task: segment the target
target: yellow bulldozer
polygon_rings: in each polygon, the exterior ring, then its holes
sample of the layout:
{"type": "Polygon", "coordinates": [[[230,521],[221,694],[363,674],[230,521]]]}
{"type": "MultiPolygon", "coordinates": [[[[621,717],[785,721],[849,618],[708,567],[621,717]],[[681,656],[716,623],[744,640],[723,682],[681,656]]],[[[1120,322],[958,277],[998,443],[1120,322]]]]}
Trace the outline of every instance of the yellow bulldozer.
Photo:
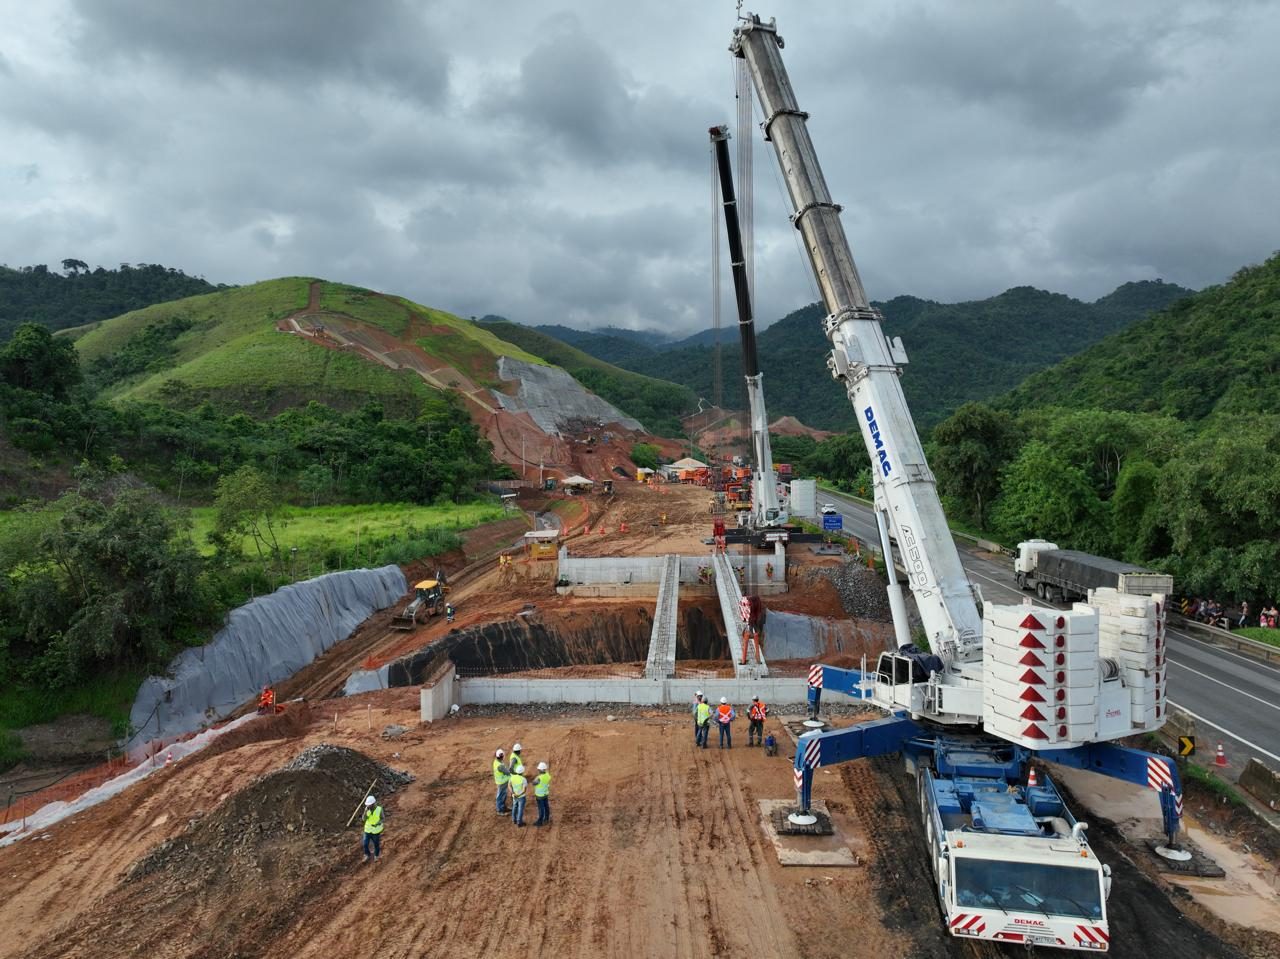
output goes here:
{"type": "Polygon", "coordinates": [[[449,588],[443,571],[437,571],[435,578],[422,580],[415,585],[415,597],[392,619],[392,628],[405,631],[412,631],[423,621],[444,611],[446,604],[445,596],[449,588]]]}

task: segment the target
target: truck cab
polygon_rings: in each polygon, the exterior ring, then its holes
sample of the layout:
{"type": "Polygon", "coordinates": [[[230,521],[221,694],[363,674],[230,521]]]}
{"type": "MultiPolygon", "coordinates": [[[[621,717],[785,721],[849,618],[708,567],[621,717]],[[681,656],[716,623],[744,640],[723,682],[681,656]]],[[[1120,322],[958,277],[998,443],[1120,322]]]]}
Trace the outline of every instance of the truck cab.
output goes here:
{"type": "Polygon", "coordinates": [[[1040,552],[1059,549],[1058,545],[1043,539],[1035,538],[1018,544],[1018,553],[1014,562],[1015,578],[1021,588],[1027,578],[1035,573],[1037,565],[1036,558],[1040,552]]]}
{"type": "Polygon", "coordinates": [[[1110,947],[1106,902],[1110,889],[1110,869],[1099,861],[1085,838],[1085,824],[1077,823],[1046,774],[1037,785],[1020,784],[1016,766],[1004,766],[990,748],[969,750],[962,747],[938,753],[942,774],[923,766],[917,772],[920,799],[939,902],[948,929],[953,936],[1005,943],[1105,952],[1110,947]]]}

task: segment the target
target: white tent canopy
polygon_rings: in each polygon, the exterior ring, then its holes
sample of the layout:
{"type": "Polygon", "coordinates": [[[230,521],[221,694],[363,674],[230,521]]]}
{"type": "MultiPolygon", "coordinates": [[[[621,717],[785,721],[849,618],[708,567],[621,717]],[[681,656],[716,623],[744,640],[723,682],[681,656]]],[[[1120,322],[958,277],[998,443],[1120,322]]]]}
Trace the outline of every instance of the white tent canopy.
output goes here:
{"type": "Polygon", "coordinates": [[[590,486],[594,485],[594,481],[580,475],[573,475],[561,481],[561,486],[569,487],[572,486],[590,486]]]}
{"type": "Polygon", "coordinates": [[[682,471],[706,468],[706,464],[695,459],[686,457],[675,462],[669,465],[668,469],[682,471]]]}

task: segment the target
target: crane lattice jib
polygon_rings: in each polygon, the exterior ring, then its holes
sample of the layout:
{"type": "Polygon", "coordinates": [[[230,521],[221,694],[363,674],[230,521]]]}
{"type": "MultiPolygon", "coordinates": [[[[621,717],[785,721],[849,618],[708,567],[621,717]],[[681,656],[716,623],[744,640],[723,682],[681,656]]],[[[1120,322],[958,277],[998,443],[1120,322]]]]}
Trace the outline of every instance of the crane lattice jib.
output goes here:
{"type": "Polygon", "coordinates": [[[751,16],[736,28],[731,51],[746,60],[762,110],[764,134],[773,144],[793,206],[793,222],[801,233],[828,315],[823,327],[834,348],[827,362],[834,376],[845,385],[870,456],[876,488],[876,506],[886,514],[931,647],[947,662],[971,662],[981,658],[981,619],[952,538],[900,385],[900,366],[907,361],[899,341],[891,345],[881,329],[879,313],[870,306],[839,217],[841,208],[831,200],[806,124],[808,115],[799,109],[780,55],[782,43],[774,25],[751,16]]]}

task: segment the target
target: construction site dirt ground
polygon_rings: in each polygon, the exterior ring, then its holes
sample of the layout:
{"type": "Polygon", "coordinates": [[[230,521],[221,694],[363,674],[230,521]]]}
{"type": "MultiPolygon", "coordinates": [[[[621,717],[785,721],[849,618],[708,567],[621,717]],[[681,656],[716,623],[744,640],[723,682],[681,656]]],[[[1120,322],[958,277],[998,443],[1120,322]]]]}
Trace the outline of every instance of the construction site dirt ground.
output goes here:
{"type": "MultiPolygon", "coordinates": [[[[781,957],[1001,955],[943,934],[919,830],[911,813],[912,784],[898,763],[879,759],[820,771],[815,788],[859,864],[850,868],[781,866],[759,821],[758,800],[792,796],[790,744],[776,719],[768,722],[783,747],[773,759],[744,745],[744,725],[732,750],[694,750],[690,722],[679,710],[630,710],[612,720],[603,712],[554,707],[476,710],[426,726],[418,724],[416,690],[391,690],[313,705],[304,723],[262,719],[258,741],[250,724],[228,743],[161,770],[122,794],[0,852],[6,894],[0,906],[0,957],[182,956],[186,957],[483,956],[515,952],[572,957],[772,956],[781,957]],[[414,782],[383,799],[387,811],[381,863],[361,865],[358,827],[335,827],[360,805],[361,793],[300,795],[255,781],[319,742],[348,747],[414,776],[414,782]],[[528,763],[548,760],[553,774],[552,825],[535,830],[532,800],[523,830],[496,814],[490,764],[494,751],[520,740],[528,763]],[[223,831],[217,846],[190,839],[215,821],[223,831]],[[246,799],[287,804],[287,810],[246,809],[246,799]],[[391,722],[408,728],[398,739],[381,737],[391,722]],[[164,841],[177,838],[143,867],[134,867],[164,841]]],[[[1235,950],[1187,918],[1104,829],[1095,839],[1117,876],[1111,904],[1114,955],[1184,957],[1276,954],[1235,950]]]]}

